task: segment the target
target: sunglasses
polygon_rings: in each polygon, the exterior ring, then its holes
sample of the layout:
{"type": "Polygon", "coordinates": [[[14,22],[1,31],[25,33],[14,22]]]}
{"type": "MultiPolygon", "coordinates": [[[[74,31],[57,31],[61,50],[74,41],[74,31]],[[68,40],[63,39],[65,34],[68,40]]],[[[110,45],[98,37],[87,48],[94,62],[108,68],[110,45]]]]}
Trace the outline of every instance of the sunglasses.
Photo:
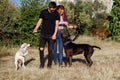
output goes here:
{"type": "Polygon", "coordinates": [[[53,8],[49,8],[50,13],[51,12],[53,12],[57,9],[53,8]]]}

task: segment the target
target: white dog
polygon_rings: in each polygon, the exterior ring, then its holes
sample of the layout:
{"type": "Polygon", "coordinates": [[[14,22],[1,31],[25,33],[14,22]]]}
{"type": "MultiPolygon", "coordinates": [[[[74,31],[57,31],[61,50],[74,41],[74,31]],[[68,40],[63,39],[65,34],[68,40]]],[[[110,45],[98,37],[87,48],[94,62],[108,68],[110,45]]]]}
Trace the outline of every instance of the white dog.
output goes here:
{"type": "Polygon", "coordinates": [[[30,44],[24,43],[23,43],[18,51],[16,52],[15,57],[15,69],[17,70],[21,67],[26,67],[24,65],[25,61],[25,57],[28,53],[28,50],[27,50],[30,46],[30,44]]]}

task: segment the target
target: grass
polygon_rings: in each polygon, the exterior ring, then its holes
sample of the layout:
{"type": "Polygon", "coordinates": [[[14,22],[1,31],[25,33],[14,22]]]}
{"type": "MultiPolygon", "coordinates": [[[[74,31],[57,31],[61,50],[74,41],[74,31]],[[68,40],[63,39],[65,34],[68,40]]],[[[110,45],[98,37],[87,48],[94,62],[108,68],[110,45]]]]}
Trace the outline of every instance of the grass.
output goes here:
{"type": "MultiPolygon", "coordinates": [[[[100,46],[103,49],[101,50],[95,49],[95,51],[92,57],[93,63],[92,67],[90,67],[86,66],[84,58],[82,54],[81,55],[77,55],[73,57],[73,63],[72,67],[60,67],[57,65],[55,65],[53,64],[51,69],[48,69],[45,64],[45,68],[43,69],[39,69],[39,58],[38,49],[36,48],[31,48],[29,51],[29,53],[26,58],[27,61],[31,59],[31,58],[35,58],[35,60],[31,60],[26,66],[26,68],[15,71],[14,61],[14,57],[15,53],[19,48],[20,47],[14,48],[7,48],[2,46],[0,50],[0,80],[120,80],[120,43],[109,41],[105,41],[107,40],[102,41],[98,39],[93,38],[91,37],[81,36],[74,42],[77,43],[88,43],[88,44],[100,46]]],[[[47,55],[47,49],[44,51],[46,52],[45,55],[47,55]]],[[[47,64],[47,61],[46,62],[47,64]]]]}

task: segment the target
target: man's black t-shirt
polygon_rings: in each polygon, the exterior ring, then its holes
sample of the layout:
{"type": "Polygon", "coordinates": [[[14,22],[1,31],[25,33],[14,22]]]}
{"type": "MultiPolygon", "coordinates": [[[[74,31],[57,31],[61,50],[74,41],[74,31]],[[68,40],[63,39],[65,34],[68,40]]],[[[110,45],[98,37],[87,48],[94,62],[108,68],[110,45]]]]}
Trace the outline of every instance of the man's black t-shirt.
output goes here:
{"type": "Polygon", "coordinates": [[[46,37],[51,37],[53,34],[55,30],[55,24],[56,20],[60,20],[60,16],[58,12],[55,10],[55,11],[51,13],[47,10],[49,9],[44,9],[46,10],[42,10],[40,14],[39,18],[42,18],[42,25],[41,34],[45,36],[46,37]]]}

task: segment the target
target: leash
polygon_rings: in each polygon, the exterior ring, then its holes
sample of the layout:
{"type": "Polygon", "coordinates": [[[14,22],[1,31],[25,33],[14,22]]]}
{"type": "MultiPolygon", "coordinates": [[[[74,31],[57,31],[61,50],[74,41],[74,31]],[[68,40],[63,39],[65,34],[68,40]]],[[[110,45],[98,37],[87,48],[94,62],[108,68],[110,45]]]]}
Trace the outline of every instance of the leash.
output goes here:
{"type": "Polygon", "coordinates": [[[80,30],[81,32],[80,27],[77,27],[76,29],[76,33],[75,33],[73,38],[72,41],[75,41],[78,37],[80,34],[80,30]]]}

